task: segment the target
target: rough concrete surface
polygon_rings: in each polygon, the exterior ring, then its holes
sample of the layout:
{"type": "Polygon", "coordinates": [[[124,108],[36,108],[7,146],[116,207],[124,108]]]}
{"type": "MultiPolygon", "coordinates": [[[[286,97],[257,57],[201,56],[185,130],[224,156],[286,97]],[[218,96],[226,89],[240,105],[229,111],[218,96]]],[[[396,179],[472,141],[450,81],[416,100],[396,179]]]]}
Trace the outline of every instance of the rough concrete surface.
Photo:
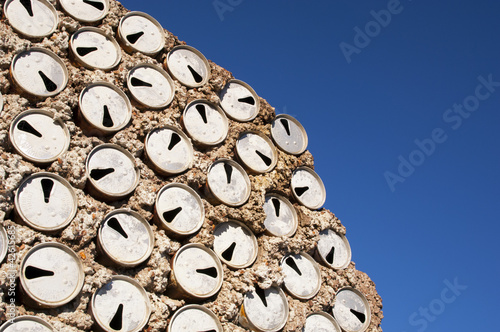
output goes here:
{"type": "MultiPolygon", "coordinates": [[[[144,331],[165,331],[174,311],[192,301],[167,297],[172,256],[185,243],[200,243],[212,249],[214,226],[232,218],[245,224],[258,236],[259,256],[254,264],[242,270],[231,270],[224,265],[224,279],[221,290],[213,297],[200,302],[218,316],[225,331],[246,331],[238,323],[238,315],[245,293],[253,289],[255,284],[263,289],[283,285],[283,275],[279,266],[280,259],[288,253],[306,252],[313,255],[320,231],[330,228],[340,234],[345,234],[345,228],[332,212],[325,209],[312,211],[294,201],[289,187],[292,171],[300,166],[314,167],[313,157],[308,151],[296,156],[278,150],[278,163],[272,172],[250,176],[252,192],[247,203],[237,208],[216,204],[207,197],[206,184],[207,171],[212,162],[220,158],[236,159],[234,149],[239,133],[248,130],[258,131],[270,137],[271,122],[275,116],[274,108],[261,98],[258,116],[252,121],[243,123],[229,120],[229,134],[223,142],[213,147],[195,146],[194,164],[184,173],[174,176],[163,176],[153,170],[144,153],[144,139],[150,130],[167,125],[174,126],[182,130],[181,115],[186,105],[196,99],[206,99],[214,103],[219,103],[218,93],[233,76],[230,72],[210,61],[211,76],[208,83],[198,88],[188,88],[175,79],[175,97],[168,107],[156,110],[148,109],[133,103],[132,121],[122,130],[108,137],[93,136],[82,130],[77,118],[79,94],[91,82],[104,81],[114,84],[131,97],[125,82],[128,71],[139,63],[150,63],[161,67],[169,51],[175,46],[186,44],[166,30],[165,47],[156,57],[122,51],[122,61],[111,71],[91,70],[79,65],[73,60],[69,51],[69,39],[74,32],[85,25],[66,15],[55,0],[50,0],[57,10],[60,21],[57,31],[42,39],[29,39],[14,31],[3,13],[0,22],[0,89],[4,102],[0,123],[0,221],[5,228],[16,225],[17,267],[24,254],[36,244],[51,241],[63,243],[75,251],[84,265],[85,281],[82,291],[72,302],[54,309],[36,309],[25,304],[18,291],[17,302],[18,315],[36,315],[49,322],[58,331],[95,331],[93,318],[88,308],[92,294],[115,274],[126,275],[136,279],[148,293],[153,311],[144,331]],[[14,215],[14,199],[17,187],[29,175],[41,171],[56,173],[68,180],[75,190],[78,198],[78,210],[71,224],[56,234],[44,234],[21,224],[14,215]],[[96,244],[97,231],[106,214],[117,208],[129,208],[136,211],[151,223],[155,236],[155,245],[150,259],[134,268],[122,268],[105,264],[99,257],[96,244]],[[71,137],[70,150],[49,165],[34,165],[17,154],[9,140],[9,127],[16,115],[30,108],[39,108],[49,110],[68,127],[71,137]],[[114,143],[124,148],[132,154],[140,171],[140,182],[132,195],[119,201],[103,202],[89,194],[84,165],[89,151],[103,143],[114,143]],[[69,72],[69,81],[65,89],[54,97],[37,98],[18,90],[9,74],[9,67],[14,56],[19,52],[34,46],[51,50],[63,60],[69,72]],[[170,237],[153,222],[154,203],[157,191],[163,186],[174,182],[186,184],[199,193],[203,200],[205,211],[205,221],[200,231],[189,237],[177,239],[170,237]],[[299,226],[295,236],[278,238],[264,233],[264,195],[269,192],[277,192],[291,200],[299,216],[299,226]]],[[[309,300],[297,300],[288,295],[289,319],[282,331],[300,331],[308,314],[318,311],[331,312],[337,290],[346,286],[354,287],[366,296],[371,308],[371,323],[367,331],[381,331],[382,301],[371,279],[351,263],[346,269],[337,271],[321,265],[322,286],[318,294],[309,300]]],[[[119,20],[128,12],[118,1],[110,0],[110,11],[103,20],[94,25],[116,37],[119,20]]],[[[0,267],[0,324],[6,321],[7,278],[8,264],[4,261],[0,267]]]]}

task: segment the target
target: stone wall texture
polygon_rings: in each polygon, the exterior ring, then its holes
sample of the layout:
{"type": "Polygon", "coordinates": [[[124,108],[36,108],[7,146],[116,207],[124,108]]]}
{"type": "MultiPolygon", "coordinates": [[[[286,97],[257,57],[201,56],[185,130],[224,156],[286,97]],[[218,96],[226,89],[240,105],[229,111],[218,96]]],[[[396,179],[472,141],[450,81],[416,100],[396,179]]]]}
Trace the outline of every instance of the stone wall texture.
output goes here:
{"type": "MultiPolygon", "coordinates": [[[[247,225],[258,238],[259,255],[255,263],[247,268],[238,270],[230,269],[224,264],[224,280],[221,289],[214,297],[198,302],[216,314],[226,331],[246,331],[238,322],[238,315],[245,293],[253,289],[255,284],[264,289],[274,286],[282,286],[284,277],[279,264],[282,257],[288,253],[307,252],[313,257],[320,231],[330,228],[342,235],[347,231],[337,217],[327,209],[311,210],[294,201],[290,188],[291,173],[299,166],[314,167],[313,156],[307,151],[299,155],[290,155],[278,149],[278,163],[272,171],[262,174],[250,174],[251,192],[249,200],[241,207],[230,207],[207,199],[205,189],[208,168],[217,158],[237,159],[234,149],[236,141],[243,131],[254,130],[270,137],[271,124],[276,115],[273,107],[260,97],[260,109],[256,118],[248,122],[229,121],[229,131],[226,139],[216,146],[206,147],[195,145],[193,166],[178,176],[164,176],[153,170],[144,153],[144,139],[152,129],[168,125],[184,130],[181,120],[182,113],[187,104],[196,99],[205,99],[218,104],[220,91],[233,76],[230,72],[209,60],[211,75],[207,84],[197,88],[188,88],[175,79],[175,95],[168,107],[153,110],[133,104],[132,120],[126,127],[113,135],[103,137],[89,134],[82,130],[76,116],[80,92],[91,82],[104,81],[113,84],[130,96],[126,83],[126,76],[130,69],[141,63],[149,63],[161,68],[168,53],[173,47],[186,44],[165,30],[165,47],[157,56],[152,57],[139,53],[129,53],[122,49],[122,61],[110,71],[86,69],[75,62],[69,51],[69,41],[72,34],[87,24],[79,22],[66,14],[56,1],[52,0],[60,21],[57,30],[45,38],[27,38],[14,30],[3,13],[0,22],[0,89],[4,103],[0,118],[0,221],[4,227],[16,226],[17,263],[36,244],[46,242],[61,242],[77,253],[84,265],[85,281],[81,293],[68,304],[52,309],[40,309],[27,305],[18,291],[17,302],[18,315],[36,315],[49,322],[57,331],[95,331],[94,319],[88,308],[92,294],[117,274],[129,276],[138,281],[147,292],[152,306],[152,313],[144,331],[165,331],[174,312],[184,305],[193,302],[182,298],[175,299],[168,296],[171,258],[181,246],[188,243],[199,243],[213,249],[213,230],[216,225],[229,219],[235,219],[247,225]],[[43,171],[55,173],[66,179],[75,190],[78,201],[77,214],[68,226],[56,234],[42,233],[22,224],[14,216],[14,198],[19,184],[29,175],[43,171]],[[109,265],[100,260],[96,245],[97,231],[106,214],[117,208],[128,208],[137,212],[150,222],[155,235],[155,244],[150,259],[134,268],[122,268],[109,265]],[[13,119],[22,112],[32,108],[46,109],[54,113],[54,118],[62,120],[69,129],[71,140],[68,151],[54,162],[43,166],[33,164],[17,154],[9,139],[9,128],[13,119]],[[88,192],[84,165],[87,156],[93,148],[104,143],[111,143],[121,146],[132,154],[140,173],[140,181],[134,192],[125,199],[112,202],[102,202],[88,192]],[[13,57],[18,53],[31,47],[42,47],[55,53],[64,61],[69,73],[69,82],[63,91],[53,97],[38,98],[19,90],[8,73],[13,57]],[[201,230],[190,237],[177,239],[169,236],[153,222],[154,203],[157,191],[168,183],[183,183],[197,191],[202,198],[205,210],[205,219],[201,230]],[[292,237],[273,237],[264,232],[264,196],[270,192],[279,192],[293,203],[299,217],[299,227],[292,237]]],[[[371,322],[367,331],[381,331],[382,301],[371,279],[351,262],[346,269],[335,270],[320,264],[322,285],[318,294],[309,300],[298,300],[287,294],[289,306],[289,319],[282,331],[300,331],[308,314],[319,311],[331,312],[336,292],[343,287],[350,286],[362,292],[368,300],[371,311],[371,322]]],[[[110,9],[105,18],[93,25],[116,38],[119,21],[128,11],[118,1],[110,0],[110,9]]],[[[5,260],[0,267],[0,323],[6,322],[7,266],[5,260]]]]}

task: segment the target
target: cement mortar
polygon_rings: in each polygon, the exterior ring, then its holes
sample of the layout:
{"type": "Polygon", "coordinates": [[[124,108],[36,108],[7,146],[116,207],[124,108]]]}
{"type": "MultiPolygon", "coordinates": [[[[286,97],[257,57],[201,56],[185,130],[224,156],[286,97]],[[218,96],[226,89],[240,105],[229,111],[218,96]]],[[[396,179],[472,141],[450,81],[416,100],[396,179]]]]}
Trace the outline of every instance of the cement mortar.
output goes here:
{"type": "MultiPolygon", "coordinates": [[[[138,53],[129,54],[122,50],[122,61],[115,69],[108,71],[86,69],[73,61],[69,52],[69,39],[74,32],[85,25],[68,16],[51,0],[56,7],[60,21],[58,29],[48,37],[37,39],[27,39],[13,30],[4,16],[0,20],[0,88],[4,101],[0,124],[0,222],[6,227],[14,225],[16,230],[17,267],[22,256],[36,244],[50,241],[63,243],[75,251],[80,257],[84,266],[85,278],[83,289],[76,299],[63,306],[52,309],[35,309],[24,304],[18,290],[16,295],[18,315],[36,315],[52,324],[57,331],[93,331],[94,319],[88,309],[92,294],[117,274],[131,276],[144,287],[150,298],[152,313],[144,331],[165,331],[173,312],[190,301],[168,297],[170,266],[173,254],[185,243],[199,243],[213,249],[213,228],[218,224],[233,219],[240,221],[249,227],[258,238],[259,256],[252,266],[239,270],[230,270],[224,264],[224,280],[220,291],[214,296],[200,303],[215,313],[226,331],[247,331],[238,325],[238,315],[245,293],[253,289],[255,284],[264,289],[273,286],[282,286],[284,276],[279,265],[281,258],[288,253],[306,252],[313,256],[320,231],[330,228],[340,234],[346,234],[345,228],[332,212],[325,209],[312,211],[294,202],[290,187],[291,174],[298,166],[308,166],[314,169],[314,159],[308,151],[296,156],[278,150],[278,163],[270,173],[249,176],[252,190],[248,202],[237,208],[211,203],[207,196],[206,181],[208,168],[218,158],[236,159],[234,151],[236,141],[243,131],[254,130],[270,137],[271,123],[276,115],[274,109],[261,97],[259,115],[251,122],[243,123],[230,120],[227,138],[222,143],[211,147],[195,146],[193,167],[180,175],[167,177],[155,172],[144,154],[144,138],[152,129],[168,125],[183,129],[180,119],[184,108],[194,99],[204,99],[219,104],[218,94],[233,76],[230,72],[210,61],[211,76],[208,83],[198,88],[187,88],[175,80],[175,96],[169,106],[158,110],[150,110],[133,102],[132,120],[125,128],[113,135],[105,137],[92,136],[81,129],[77,116],[79,94],[91,82],[104,81],[113,84],[130,96],[125,83],[128,71],[139,63],[150,63],[161,67],[169,50],[176,46],[186,44],[165,30],[165,48],[154,58],[138,53]],[[14,213],[14,196],[21,181],[30,175],[41,171],[48,171],[62,176],[74,187],[78,201],[78,211],[71,224],[57,234],[47,235],[20,224],[14,213]],[[109,265],[97,254],[96,243],[97,231],[106,214],[117,208],[129,208],[136,211],[151,223],[155,238],[155,245],[150,258],[138,267],[127,269],[109,265]],[[13,118],[30,107],[49,110],[68,127],[71,138],[69,150],[50,165],[38,166],[25,160],[15,152],[9,141],[8,131],[13,118]],[[88,193],[84,165],[86,157],[93,148],[101,143],[114,143],[131,152],[142,177],[139,184],[131,196],[115,202],[101,202],[88,193]],[[30,47],[42,47],[53,51],[64,61],[69,73],[69,81],[65,89],[57,95],[43,99],[30,96],[16,87],[9,75],[9,67],[14,55],[30,47]],[[200,231],[191,237],[176,239],[170,237],[152,221],[155,198],[159,188],[173,182],[186,184],[199,193],[205,207],[205,220],[200,231]],[[297,211],[299,222],[297,231],[293,237],[275,237],[264,234],[265,215],[263,206],[267,192],[277,192],[289,199],[297,211]]],[[[346,269],[338,271],[320,265],[322,284],[318,294],[309,300],[297,300],[287,295],[290,309],[288,322],[282,331],[300,331],[308,314],[319,311],[331,312],[337,290],[349,285],[362,292],[369,302],[372,315],[368,331],[381,331],[382,301],[369,277],[355,268],[352,262],[346,269]]],[[[110,0],[110,12],[101,22],[93,24],[115,38],[119,21],[128,11],[118,1],[110,0]]],[[[3,261],[0,270],[0,323],[6,322],[7,274],[10,265],[3,261]]]]}

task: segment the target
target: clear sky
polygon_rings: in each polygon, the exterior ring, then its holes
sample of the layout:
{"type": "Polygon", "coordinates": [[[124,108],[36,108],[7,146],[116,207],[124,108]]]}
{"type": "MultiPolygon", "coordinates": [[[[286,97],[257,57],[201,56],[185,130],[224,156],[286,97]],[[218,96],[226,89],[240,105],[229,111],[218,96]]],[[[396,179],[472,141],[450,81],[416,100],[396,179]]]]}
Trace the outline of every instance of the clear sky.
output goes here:
{"type": "Polygon", "coordinates": [[[346,227],[357,268],[371,275],[383,299],[385,317],[382,326],[385,331],[498,331],[499,266],[500,164],[499,150],[500,136],[500,3],[496,0],[440,0],[360,0],[312,1],[282,0],[271,1],[257,0],[122,0],[126,8],[151,14],[168,30],[199,50],[209,59],[232,72],[236,78],[247,82],[280,113],[290,114],[301,122],[309,134],[309,149],[315,158],[316,170],[326,184],[327,200],[325,206],[336,214],[346,227]]]}

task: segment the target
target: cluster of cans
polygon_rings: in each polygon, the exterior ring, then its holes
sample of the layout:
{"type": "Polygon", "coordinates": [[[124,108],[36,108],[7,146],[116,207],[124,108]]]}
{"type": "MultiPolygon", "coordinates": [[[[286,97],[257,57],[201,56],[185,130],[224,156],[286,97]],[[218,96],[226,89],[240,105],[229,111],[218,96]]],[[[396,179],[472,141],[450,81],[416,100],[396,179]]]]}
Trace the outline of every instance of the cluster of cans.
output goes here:
{"type": "MultiPolygon", "coordinates": [[[[213,146],[223,143],[228,133],[229,119],[240,122],[252,121],[259,113],[259,97],[247,83],[231,79],[219,94],[220,105],[202,99],[193,101],[184,108],[181,121],[184,131],[172,126],[153,129],[145,138],[145,156],[148,163],[159,174],[168,176],[182,173],[191,168],[194,160],[194,144],[202,146],[213,146]]],[[[248,174],[270,173],[279,161],[276,146],[286,153],[298,155],[307,150],[307,135],[301,124],[291,116],[282,113],[273,120],[270,138],[256,130],[241,133],[234,148],[239,161],[218,159],[208,169],[205,197],[209,201],[234,207],[242,206],[248,201],[251,190],[248,174]]],[[[248,227],[235,219],[215,226],[213,250],[198,244],[188,244],[180,248],[172,258],[171,289],[173,296],[196,300],[211,298],[220,290],[223,280],[223,263],[232,269],[243,269],[253,264],[258,254],[257,238],[248,227]]],[[[63,244],[52,242],[35,245],[21,260],[20,281],[24,302],[31,307],[50,308],[62,306],[78,296],[84,284],[83,266],[77,254],[63,244]]],[[[118,41],[97,27],[82,27],[70,37],[71,60],[89,69],[112,70],[121,62],[121,50],[154,56],[166,47],[164,30],[154,18],[142,12],[130,12],[121,19],[117,30],[118,41]]],[[[204,86],[210,78],[210,66],[203,54],[190,46],[176,46],[168,53],[163,67],[141,63],[129,71],[125,82],[134,103],[148,109],[166,108],[171,102],[175,93],[173,77],[188,88],[204,86]]],[[[23,180],[15,195],[15,220],[45,234],[56,234],[69,225],[77,212],[77,196],[68,181],[54,173],[38,172],[23,180]]],[[[139,331],[147,324],[151,311],[148,294],[134,279],[124,276],[116,276],[92,295],[90,309],[99,328],[108,331],[139,331]]],[[[154,236],[148,221],[135,211],[119,208],[106,215],[98,231],[97,248],[108,264],[129,267],[137,266],[149,258],[154,246],[154,236]]],[[[70,136],[66,125],[48,110],[30,109],[19,114],[11,123],[9,137],[13,148],[28,161],[43,166],[60,158],[70,147],[70,136]]],[[[284,286],[291,296],[304,300],[314,297],[321,287],[320,270],[316,260],[333,269],[345,269],[352,259],[349,244],[345,237],[328,228],[321,233],[314,258],[305,253],[285,255],[280,264],[286,276],[284,286]]],[[[88,192],[103,201],[123,200],[134,191],[140,180],[140,173],[130,152],[115,144],[101,144],[90,152],[85,162],[88,192]]],[[[77,121],[88,135],[111,135],[126,127],[132,118],[132,102],[122,90],[106,81],[87,85],[80,94],[77,121]]],[[[40,98],[52,97],[64,90],[68,81],[68,71],[63,61],[48,49],[34,47],[21,52],[13,58],[10,69],[12,83],[21,92],[40,98]]],[[[198,193],[184,183],[170,183],[158,191],[154,207],[154,221],[172,237],[184,237],[199,232],[205,219],[203,202],[198,193]]],[[[304,331],[364,331],[370,323],[370,309],[365,296],[353,288],[343,288],[337,294],[333,313],[336,319],[324,312],[308,316],[304,331]]],[[[278,331],[287,323],[288,303],[282,288],[261,289],[257,287],[246,295],[240,313],[239,324],[255,331],[278,331]]],[[[49,36],[58,28],[57,10],[47,0],[6,0],[3,12],[14,30],[30,39],[49,36]]],[[[279,193],[268,193],[264,204],[266,232],[273,236],[293,236],[298,226],[297,214],[291,202],[279,193]]],[[[309,167],[298,167],[293,173],[290,184],[296,202],[312,210],[322,208],[327,194],[320,177],[309,167]]],[[[178,309],[171,319],[168,331],[200,330],[207,331],[222,331],[222,327],[215,315],[203,306],[192,304],[178,309]]],[[[109,0],[59,0],[59,5],[67,14],[83,23],[99,22],[109,11],[109,0]]],[[[2,332],[22,331],[37,326],[40,331],[54,331],[50,325],[37,317],[23,316],[0,326],[2,332]]],[[[4,259],[6,250],[5,230],[0,226],[0,261],[4,259]]],[[[0,113],[4,105],[0,93],[0,113]]]]}

